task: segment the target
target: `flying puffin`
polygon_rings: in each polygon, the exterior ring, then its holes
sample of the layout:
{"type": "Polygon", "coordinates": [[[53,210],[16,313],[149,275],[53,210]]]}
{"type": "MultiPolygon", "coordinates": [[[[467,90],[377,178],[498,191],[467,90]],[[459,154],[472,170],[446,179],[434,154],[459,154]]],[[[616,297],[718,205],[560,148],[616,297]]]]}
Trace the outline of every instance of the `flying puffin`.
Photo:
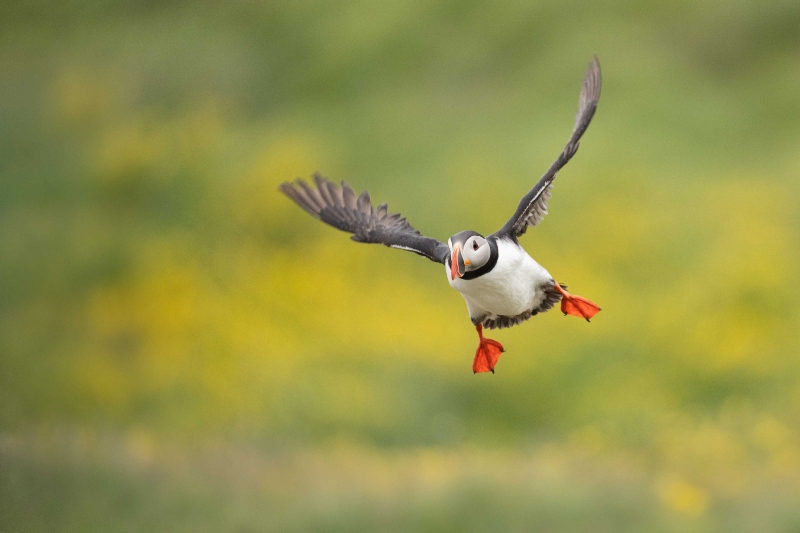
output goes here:
{"type": "Polygon", "coordinates": [[[471,320],[479,336],[479,343],[473,362],[473,373],[492,372],[504,348],[499,342],[483,337],[483,327],[491,329],[511,327],[550,309],[560,301],[563,314],[589,319],[601,310],[594,302],[566,292],[566,286],[559,283],[520,246],[518,238],[541,221],[547,213],[547,204],[557,172],[572,158],[578,149],[580,140],[594,116],[601,91],[601,69],[596,55],[589,65],[583,83],[574,129],[563,151],[536,184],[521,200],[513,216],[496,232],[486,236],[474,231],[462,231],[449,238],[447,244],[423,235],[415,229],[399,214],[388,214],[386,202],[374,208],[366,191],[359,195],[343,181],[340,187],[318,174],[314,175],[315,187],[298,178],[292,183],[281,183],[280,190],[314,217],[336,228],[353,234],[350,238],[356,242],[384,244],[389,247],[413,252],[444,265],[448,281],[465,299],[471,320]]]}

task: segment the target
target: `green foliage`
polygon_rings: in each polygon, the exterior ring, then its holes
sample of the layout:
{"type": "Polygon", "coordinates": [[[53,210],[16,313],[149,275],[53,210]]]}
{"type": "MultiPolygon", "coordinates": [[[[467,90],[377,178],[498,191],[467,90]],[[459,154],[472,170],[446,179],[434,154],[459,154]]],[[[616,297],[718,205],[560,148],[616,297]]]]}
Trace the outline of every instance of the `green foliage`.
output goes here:
{"type": "Polygon", "coordinates": [[[0,530],[144,530],[446,530],[529,529],[782,531],[797,529],[800,491],[800,371],[798,365],[800,219],[796,206],[800,107],[796,2],[538,3],[405,2],[391,3],[47,3],[31,1],[0,6],[0,374],[0,530]],[[568,139],[584,66],[596,51],[604,68],[604,96],[578,155],[559,175],[546,221],[522,242],[551,273],[605,309],[590,325],[552,312],[494,336],[507,346],[495,376],[471,375],[475,338],[461,298],[445,284],[443,268],[407,253],[351,243],[344,235],[313,220],[277,192],[278,183],[319,171],[391,204],[423,232],[441,238],[467,228],[489,233],[500,226],[568,139]]]}

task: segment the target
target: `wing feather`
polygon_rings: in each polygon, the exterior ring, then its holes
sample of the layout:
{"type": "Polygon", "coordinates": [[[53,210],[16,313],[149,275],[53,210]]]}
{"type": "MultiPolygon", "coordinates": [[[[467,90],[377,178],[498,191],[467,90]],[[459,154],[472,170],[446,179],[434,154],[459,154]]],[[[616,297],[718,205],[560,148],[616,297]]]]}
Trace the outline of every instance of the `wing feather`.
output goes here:
{"type": "Polygon", "coordinates": [[[574,156],[578,149],[580,139],[588,127],[595,113],[601,92],[602,78],[599,61],[596,55],[589,65],[584,79],[579,101],[579,105],[573,130],[569,140],[558,158],[536,184],[521,200],[515,213],[494,236],[501,237],[509,237],[515,239],[524,234],[529,227],[534,227],[542,221],[547,212],[547,203],[552,193],[552,185],[558,171],[574,156]]]}
{"type": "Polygon", "coordinates": [[[404,217],[398,213],[389,215],[387,203],[380,204],[377,208],[373,208],[369,194],[365,191],[359,195],[343,181],[339,186],[316,173],[313,179],[316,187],[311,186],[301,179],[281,184],[279,189],[302,208],[316,218],[336,228],[353,234],[350,239],[358,242],[383,244],[390,247],[411,251],[437,262],[444,263],[448,255],[449,249],[447,245],[435,239],[424,236],[410,225],[404,217]]]}

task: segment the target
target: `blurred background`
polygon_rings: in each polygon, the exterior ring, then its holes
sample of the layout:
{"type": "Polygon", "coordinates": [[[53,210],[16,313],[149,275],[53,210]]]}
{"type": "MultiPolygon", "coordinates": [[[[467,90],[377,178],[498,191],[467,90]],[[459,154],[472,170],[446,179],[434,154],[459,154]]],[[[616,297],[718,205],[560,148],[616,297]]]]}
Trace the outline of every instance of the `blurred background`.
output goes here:
{"type": "Polygon", "coordinates": [[[535,2],[141,2],[3,2],[0,13],[0,531],[797,531],[800,526],[800,310],[800,215],[797,208],[800,191],[800,3],[795,1],[535,2]],[[278,183],[319,171],[401,211],[422,232],[443,239],[460,230],[495,231],[559,153],[571,131],[584,69],[594,53],[600,56],[605,81],[599,110],[575,159],[559,174],[547,219],[521,242],[554,276],[604,308],[591,324],[553,312],[492,335],[507,346],[495,375],[471,374],[476,338],[461,297],[448,287],[442,267],[409,253],[352,243],[346,235],[317,222],[277,192],[278,183]]]}

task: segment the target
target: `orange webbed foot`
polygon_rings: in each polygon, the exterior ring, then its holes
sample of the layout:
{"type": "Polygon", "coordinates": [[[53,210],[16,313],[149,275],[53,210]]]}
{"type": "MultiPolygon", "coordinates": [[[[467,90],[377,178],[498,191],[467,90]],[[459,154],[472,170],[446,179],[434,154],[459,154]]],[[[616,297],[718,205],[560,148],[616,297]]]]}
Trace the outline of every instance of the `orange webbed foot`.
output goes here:
{"type": "Polygon", "coordinates": [[[588,321],[602,309],[599,306],[589,300],[582,297],[570,294],[563,289],[560,285],[556,283],[555,288],[562,294],[561,307],[561,311],[566,315],[570,315],[583,318],[588,321]]]}
{"type": "Polygon", "coordinates": [[[502,345],[497,341],[490,339],[484,338],[482,334],[482,325],[476,326],[479,336],[479,343],[473,363],[473,373],[490,372],[494,373],[494,368],[501,354],[505,351],[502,345]]]}

